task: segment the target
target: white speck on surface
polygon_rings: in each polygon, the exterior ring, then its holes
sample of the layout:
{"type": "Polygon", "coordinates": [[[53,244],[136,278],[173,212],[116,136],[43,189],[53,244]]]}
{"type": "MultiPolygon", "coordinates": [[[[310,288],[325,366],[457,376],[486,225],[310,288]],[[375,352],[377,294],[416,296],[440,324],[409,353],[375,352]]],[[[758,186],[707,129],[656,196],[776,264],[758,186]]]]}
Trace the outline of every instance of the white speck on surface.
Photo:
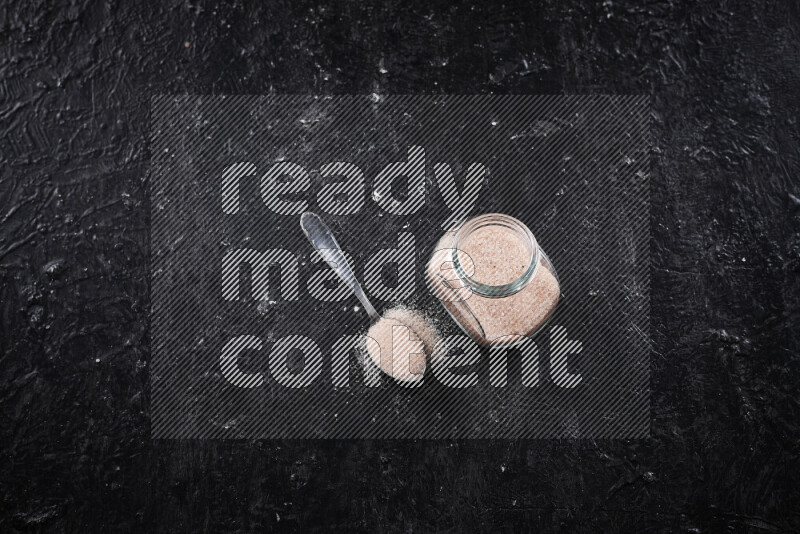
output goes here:
{"type": "Polygon", "coordinates": [[[267,301],[260,301],[257,307],[257,313],[261,315],[266,315],[270,312],[272,307],[276,302],[272,300],[267,301]]]}

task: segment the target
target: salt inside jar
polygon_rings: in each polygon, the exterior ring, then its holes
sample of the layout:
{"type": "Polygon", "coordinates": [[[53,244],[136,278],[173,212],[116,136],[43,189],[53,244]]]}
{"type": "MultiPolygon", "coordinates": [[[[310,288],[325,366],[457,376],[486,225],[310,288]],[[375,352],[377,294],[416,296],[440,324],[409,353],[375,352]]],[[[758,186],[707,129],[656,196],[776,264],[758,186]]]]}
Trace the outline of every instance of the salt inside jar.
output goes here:
{"type": "Polygon", "coordinates": [[[534,334],[543,326],[555,310],[560,298],[560,286],[555,269],[527,226],[515,218],[501,214],[485,214],[470,219],[455,229],[444,234],[435,247],[426,269],[428,283],[445,308],[464,331],[478,343],[485,346],[509,345],[534,334]]]}

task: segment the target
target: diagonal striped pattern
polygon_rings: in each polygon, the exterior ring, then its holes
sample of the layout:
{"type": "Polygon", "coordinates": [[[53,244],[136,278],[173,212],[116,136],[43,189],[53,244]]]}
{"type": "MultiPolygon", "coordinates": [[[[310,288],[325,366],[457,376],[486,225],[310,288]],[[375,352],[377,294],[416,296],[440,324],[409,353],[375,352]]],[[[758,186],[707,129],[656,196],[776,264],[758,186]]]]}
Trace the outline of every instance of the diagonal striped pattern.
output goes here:
{"type": "Polygon", "coordinates": [[[482,163],[472,163],[467,170],[463,186],[459,192],[452,169],[447,163],[437,163],[434,167],[434,179],[439,188],[443,200],[452,214],[442,225],[445,230],[453,229],[468,218],[476,202],[485,180],[486,168],[482,163]]]}
{"type": "Polygon", "coordinates": [[[222,175],[222,209],[225,214],[233,215],[239,212],[239,185],[242,178],[254,176],[257,167],[252,163],[248,162],[240,162],[232,165],[225,170],[222,175]]]}
{"type": "Polygon", "coordinates": [[[649,100],[638,96],[397,96],[374,99],[364,96],[314,96],[154,97],[151,103],[151,298],[153,438],[626,438],[647,436],[649,429],[649,100]],[[512,348],[480,349],[468,342],[427,288],[422,276],[425,263],[442,233],[470,215],[493,211],[507,213],[526,223],[555,265],[562,285],[563,301],[543,332],[512,348]],[[385,377],[365,354],[367,319],[354,297],[345,297],[312,252],[299,227],[299,212],[317,211],[331,225],[379,312],[403,299],[433,315],[444,337],[422,380],[411,387],[385,377]],[[401,285],[393,288],[390,251],[405,247],[410,242],[417,264],[393,266],[401,285]]]}

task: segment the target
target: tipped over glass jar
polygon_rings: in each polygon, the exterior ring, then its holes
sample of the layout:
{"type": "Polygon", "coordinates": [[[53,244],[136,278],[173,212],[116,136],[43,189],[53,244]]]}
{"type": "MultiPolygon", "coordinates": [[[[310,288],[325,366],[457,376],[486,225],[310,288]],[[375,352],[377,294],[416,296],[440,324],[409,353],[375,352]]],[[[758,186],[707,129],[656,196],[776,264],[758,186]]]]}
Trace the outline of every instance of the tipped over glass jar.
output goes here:
{"type": "Polygon", "coordinates": [[[545,324],[557,307],[561,294],[558,276],[551,262],[525,224],[507,215],[492,213],[471,218],[454,229],[445,233],[436,245],[426,268],[426,278],[430,288],[462,330],[479,344],[485,346],[510,345],[534,334],[545,324]]]}

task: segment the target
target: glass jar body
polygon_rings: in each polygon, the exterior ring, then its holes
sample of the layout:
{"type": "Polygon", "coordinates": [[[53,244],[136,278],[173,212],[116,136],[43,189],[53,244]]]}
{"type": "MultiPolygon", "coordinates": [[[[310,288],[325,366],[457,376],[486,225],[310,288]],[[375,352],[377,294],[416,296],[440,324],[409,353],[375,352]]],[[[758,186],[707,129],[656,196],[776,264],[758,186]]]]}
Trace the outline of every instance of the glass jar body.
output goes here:
{"type": "Polygon", "coordinates": [[[436,245],[426,268],[426,278],[430,288],[462,330],[482,346],[499,346],[513,344],[538,332],[555,311],[561,296],[560,285],[555,268],[528,228],[515,218],[501,214],[486,214],[472,218],[444,234],[436,245]],[[507,278],[511,272],[515,278],[507,278]]]}

